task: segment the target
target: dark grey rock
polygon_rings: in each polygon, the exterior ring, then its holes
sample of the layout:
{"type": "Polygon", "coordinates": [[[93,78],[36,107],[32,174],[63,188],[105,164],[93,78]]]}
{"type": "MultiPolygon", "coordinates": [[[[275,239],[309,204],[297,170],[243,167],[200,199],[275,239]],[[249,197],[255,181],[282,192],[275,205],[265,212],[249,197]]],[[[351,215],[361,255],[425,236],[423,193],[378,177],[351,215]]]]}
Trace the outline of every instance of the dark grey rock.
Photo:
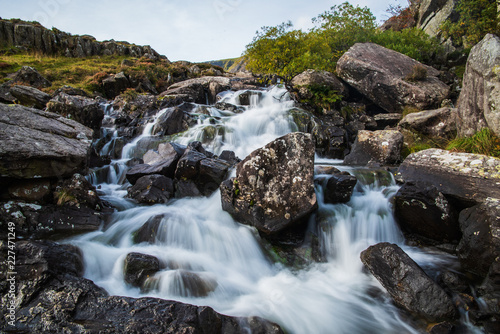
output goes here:
{"type": "Polygon", "coordinates": [[[33,87],[17,85],[11,87],[10,90],[11,95],[17,99],[19,103],[25,106],[40,109],[44,109],[51,98],[49,94],[43,92],[33,87]]]}
{"type": "Polygon", "coordinates": [[[140,288],[148,277],[153,275],[160,270],[160,264],[159,259],[155,257],[150,255],[138,253],[128,253],[124,261],[124,270],[123,268],[125,282],[132,285],[140,288]]]}
{"type": "Polygon", "coordinates": [[[159,203],[165,203],[174,196],[174,184],[173,180],[162,175],[154,174],[150,175],[146,175],[139,178],[133,186],[128,189],[128,196],[140,203],[154,204],[159,203]]]}
{"type": "Polygon", "coordinates": [[[344,159],[344,163],[350,165],[394,165],[401,160],[401,151],[403,144],[403,136],[399,131],[391,130],[387,130],[371,131],[363,130],[358,132],[356,140],[350,152],[344,159]]]}

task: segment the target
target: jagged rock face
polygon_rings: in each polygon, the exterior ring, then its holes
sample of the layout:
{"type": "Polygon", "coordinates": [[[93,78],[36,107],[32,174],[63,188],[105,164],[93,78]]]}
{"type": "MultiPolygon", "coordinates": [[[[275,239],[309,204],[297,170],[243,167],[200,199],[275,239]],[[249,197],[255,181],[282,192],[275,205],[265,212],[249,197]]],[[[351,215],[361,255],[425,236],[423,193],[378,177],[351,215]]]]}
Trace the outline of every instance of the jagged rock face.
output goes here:
{"type": "Polygon", "coordinates": [[[1,177],[20,178],[41,178],[58,177],[62,178],[69,177],[76,173],[85,173],[90,149],[90,139],[93,134],[92,130],[72,120],[67,119],[56,114],[19,106],[9,106],[0,104],[0,172],[1,177]]]}
{"type": "Polygon", "coordinates": [[[313,180],[314,170],[314,146],[311,135],[297,132],[286,135],[253,152],[237,165],[236,177],[222,183],[221,187],[222,203],[223,209],[233,215],[235,219],[243,223],[255,226],[258,230],[266,234],[275,234],[292,225],[311,212],[317,206],[313,180]]]}
{"type": "Polygon", "coordinates": [[[422,237],[442,242],[452,242],[456,243],[460,240],[461,234],[458,222],[458,212],[454,207],[434,185],[416,182],[415,184],[409,183],[404,184],[398,191],[394,198],[395,216],[399,224],[404,231],[422,237]]]}
{"type": "Polygon", "coordinates": [[[39,89],[50,87],[52,83],[44,77],[35,69],[29,66],[24,66],[14,74],[10,81],[9,80],[6,84],[10,86],[17,85],[21,85],[30,86],[39,89]]]}
{"type": "Polygon", "coordinates": [[[403,144],[403,136],[399,131],[391,130],[387,130],[371,131],[363,130],[358,132],[358,135],[350,153],[344,158],[344,163],[350,165],[393,165],[400,161],[401,151],[403,144]]]}
{"type": "Polygon", "coordinates": [[[457,14],[455,10],[455,7],[458,1],[456,0],[424,0],[420,2],[419,7],[417,27],[421,29],[431,37],[436,37],[440,35],[440,26],[448,19],[452,19],[456,18],[457,14]]]}
{"type": "Polygon", "coordinates": [[[370,247],[361,253],[361,260],[370,271],[384,287],[391,296],[396,304],[412,313],[425,318],[430,321],[438,321],[451,319],[456,316],[456,311],[451,299],[441,287],[435,282],[400,248],[397,245],[388,243],[380,243],[370,247]]]}
{"type": "Polygon", "coordinates": [[[69,118],[73,119],[90,128],[93,129],[95,134],[99,133],[104,116],[104,112],[99,103],[99,102],[93,99],[76,95],[69,95],[63,92],[61,92],[48,102],[47,107],[47,111],[53,112],[69,118]]]}
{"type": "Polygon", "coordinates": [[[93,36],[74,36],[54,29],[50,30],[38,25],[31,24],[26,22],[22,23],[16,23],[6,20],[0,20],[0,43],[12,46],[18,45],[37,50],[46,54],[62,54],[69,57],[84,57],[100,55],[129,55],[132,57],[140,57],[144,56],[157,61],[161,56],[149,46],[140,46],[123,42],[108,41],[104,42],[98,42],[93,36]]]}
{"type": "Polygon", "coordinates": [[[473,47],[469,55],[463,80],[463,87],[460,94],[458,104],[458,116],[457,120],[458,132],[460,136],[470,136],[483,128],[489,128],[494,131],[497,135],[500,135],[500,56],[500,37],[491,34],[487,34],[482,41],[473,47]]]}
{"type": "Polygon", "coordinates": [[[487,197],[500,198],[500,188],[498,184],[500,181],[500,159],[483,155],[463,153],[458,153],[437,149],[429,149],[411,154],[404,160],[399,169],[400,174],[406,182],[412,182],[421,181],[430,183],[435,185],[438,190],[446,196],[450,196],[464,203],[476,203],[483,202],[487,197]]]}
{"type": "Polygon", "coordinates": [[[408,114],[403,118],[399,124],[400,127],[412,130],[424,135],[435,137],[452,138],[456,135],[457,129],[457,109],[445,107],[434,110],[430,110],[408,114]]]}
{"type": "Polygon", "coordinates": [[[490,270],[490,268],[500,254],[500,199],[488,198],[485,202],[476,206],[463,210],[460,214],[460,225],[463,235],[457,250],[459,258],[463,268],[481,277],[485,277],[490,270]]]}
{"type": "Polygon", "coordinates": [[[396,51],[390,50],[373,43],[357,43],[348,50],[339,60],[336,67],[337,73],[342,79],[389,113],[400,112],[408,105],[422,110],[439,107],[442,101],[448,96],[450,89],[447,85],[438,79],[439,71],[431,67],[424,65],[413,59],[396,51]],[[425,69],[426,73],[425,78],[412,82],[404,79],[418,67],[425,69]]]}

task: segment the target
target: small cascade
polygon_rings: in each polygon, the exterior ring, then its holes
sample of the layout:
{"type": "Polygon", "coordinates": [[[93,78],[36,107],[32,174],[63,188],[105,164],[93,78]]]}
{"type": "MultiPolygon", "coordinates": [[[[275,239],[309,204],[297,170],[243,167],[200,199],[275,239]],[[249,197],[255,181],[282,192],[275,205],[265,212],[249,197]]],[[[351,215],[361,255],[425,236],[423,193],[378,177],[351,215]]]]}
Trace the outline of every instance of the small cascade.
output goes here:
{"type": "MultiPolygon", "coordinates": [[[[316,187],[319,207],[316,217],[309,227],[317,233],[326,262],[313,264],[303,269],[290,269],[279,263],[274,263],[263,250],[262,241],[255,229],[238,223],[221,208],[220,192],[215,192],[211,197],[178,199],[164,205],[138,206],[125,198],[128,184],[124,178],[127,168],[127,162],[133,155],[138,141],[151,135],[156,121],[167,109],[162,109],[145,125],[141,135],[123,147],[121,159],[113,160],[105,178],[94,176],[90,179],[98,186],[102,198],[118,208],[104,230],[91,233],[71,240],[84,254],[85,276],[104,288],[111,294],[137,297],[150,296],[176,300],[196,305],[207,305],[224,314],[236,316],[259,316],[278,323],[289,333],[419,333],[409,320],[401,318],[399,311],[383,293],[378,282],[364,271],[358,254],[369,246],[379,242],[386,241],[403,245],[404,239],[393,218],[390,199],[399,189],[389,172],[364,169],[354,170],[331,160],[321,160],[321,163],[331,164],[356,176],[359,180],[351,200],[344,204],[325,204],[322,199],[323,190],[321,186],[316,187]],[[147,278],[141,288],[124,282],[124,262],[128,253],[141,253],[157,257],[161,269],[147,278]]],[[[176,138],[176,143],[187,144],[195,140],[203,141],[206,149],[219,155],[223,150],[232,150],[242,159],[254,150],[291,131],[296,128],[288,111],[295,106],[286,89],[275,87],[268,90],[256,91],[224,92],[221,101],[241,107],[241,113],[203,106],[210,114],[199,118],[198,124],[176,138]]],[[[410,254],[426,265],[433,262],[416,249],[409,249],[410,254]]]]}

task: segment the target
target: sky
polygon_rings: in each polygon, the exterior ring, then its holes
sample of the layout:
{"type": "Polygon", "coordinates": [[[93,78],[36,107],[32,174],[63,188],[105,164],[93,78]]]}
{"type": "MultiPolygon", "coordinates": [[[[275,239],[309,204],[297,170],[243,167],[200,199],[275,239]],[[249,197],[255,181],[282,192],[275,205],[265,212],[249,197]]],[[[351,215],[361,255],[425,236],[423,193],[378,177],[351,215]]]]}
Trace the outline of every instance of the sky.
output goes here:
{"type": "MultiPolygon", "coordinates": [[[[74,35],[92,35],[99,41],[109,40],[124,41],[140,45],[149,45],[159,53],[168,57],[172,61],[183,60],[197,62],[239,57],[262,26],[275,26],[288,20],[292,21],[294,28],[307,30],[312,27],[311,19],[346,0],[144,0],[140,1],[120,0],[0,0],[0,17],[4,19],[17,18],[29,21],[37,21],[49,29],[54,27],[74,35]]],[[[390,16],[386,11],[389,5],[407,5],[407,0],[392,0],[366,1],[350,0],[353,5],[367,6],[377,18],[379,23],[390,16]]]]}

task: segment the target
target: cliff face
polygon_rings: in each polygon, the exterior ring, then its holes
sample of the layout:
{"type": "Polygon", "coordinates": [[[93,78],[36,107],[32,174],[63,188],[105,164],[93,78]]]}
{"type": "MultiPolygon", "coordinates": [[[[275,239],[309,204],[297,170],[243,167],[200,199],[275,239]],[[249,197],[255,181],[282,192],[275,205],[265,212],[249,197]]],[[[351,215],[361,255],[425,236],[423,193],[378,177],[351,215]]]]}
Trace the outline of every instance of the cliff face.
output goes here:
{"type": "Polygon", "coordinates": [[[0,20],[0,45],[7,46],[19,46],[38,51],[50,55],[63,55],[69,57],[83,57],[101,55],[128,55],[132,57],[140,57],[145,56],[154,60],[165,57],[159,54],[149,46],[141,46],[124,42],[117,42],[113,40],[102,42],[97,41],[94,37],[87,35],[80,36],[67,33],[58,30],[54,28],[50,30],[38,24],[14,20],[0,20]]]}

